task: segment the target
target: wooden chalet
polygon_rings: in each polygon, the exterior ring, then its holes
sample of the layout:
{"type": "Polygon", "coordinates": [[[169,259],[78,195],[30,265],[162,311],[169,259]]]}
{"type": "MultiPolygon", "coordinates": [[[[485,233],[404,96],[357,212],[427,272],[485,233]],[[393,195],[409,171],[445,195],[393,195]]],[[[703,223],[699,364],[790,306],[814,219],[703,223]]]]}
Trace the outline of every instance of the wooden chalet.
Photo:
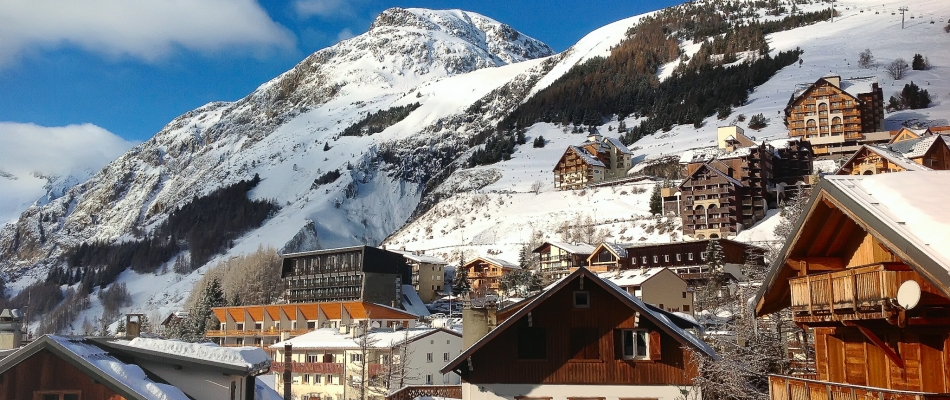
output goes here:
{"type": "Polygon", "coordinates": [[[509,272],[520,269],[518,265],[499,259],[487,257],[477,257],[460,268],[467,268],[468,278],[470,285],[470,289],[473,293],[480,294],[492,294],[497,293],[500,289],[501,278],[509,272]]]}
{"type": "Polygon", "coordinates": [[[791,137],[810,141],[815,155],[821,156],[844,152],[849,153],[853,151],[863,142],[870,141],[887,142],[890,138],[890,133],[884,130],[884,95],[875,77],[844,79],[839,76],[828,75],[808,85],[800,85],[792,95],[785,109],[785,124],[791,137]]]}
{"type": "Polygon", "coordinates": [[[545,242],[531,252],[538,254],[539,262],[539,272],[548,279],[558,279],[566,276],[575,267],[587,265],[587,258],[591,255],[594,250],[594,245],[583,243],[545,242]]]}
{"type": "Polygon", "coordinates": [[[688,352],[693,351],[707,357],[716,358],[713,349],[683,328],[695,327],[680,318],[648,305],[617,286],[604,280],[585,268],[576,270],[542,293],[498,314],[503,320],[495,329],[487,330],[465,325],[464,335],[477,331],[484,334],[442,369],[442,373],[457,372],[462,378],[462,400],[543,399],[557,400],[584,399],[620,400],[632,398],[673,399],[685,395],[680,391],[690,389],[698,370],[688,352]]]}
{"type": "Polygon", "coordinates": [[[770,376],[770,391],[772,400],[950,399],[950,303],[950,215],[943,204],[950,194],[950,171],[926,171],[867,176],[829,176],[816,187],[791,237],[781,251],[756,298],[756,314],[761,317],[790,307],[795,324],[814,331],[814,346],[817,374],[810,376],[770,376]]]}
{"type": "Polygon", "coordinates": [[[590,184],[611,180],[623,178],[632,166],[632,152],[616,138],[606,138],[598,134],[591,134],[585,142],[577,146],[572,145],[567,148],[553,170],[555,177],[555,188],[564,190],[581,188],[590,184]]]}
{"type": "Polygon", "coordinates": [[[938,170],[945,170],[950,169],[950,147],[943,136],[937,135],[913,138],[906,136],[902,139],[883,146],[863,146],[839,168],[835,175],[869,175],[894,172],[938,170]]]}

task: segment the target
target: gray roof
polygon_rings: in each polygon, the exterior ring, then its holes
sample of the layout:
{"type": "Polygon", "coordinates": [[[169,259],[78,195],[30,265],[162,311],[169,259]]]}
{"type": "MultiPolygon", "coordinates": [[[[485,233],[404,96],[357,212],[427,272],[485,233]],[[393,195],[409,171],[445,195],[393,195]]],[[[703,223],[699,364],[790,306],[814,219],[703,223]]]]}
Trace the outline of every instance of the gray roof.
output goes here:
{"type": "Polygon", "coordinates": [[[909,158],[913,158],[922,157],[928,149],[930,149],[937,140],[941,140],[941,136],[937,135],[932,136],[928,136],[896,142],[888,145],[889,149],[894,152],[899,153],[909,158]]]}
{"type": "Polygon", "coordinates": [[[589,152],[584,148],[579,146],[572,146],[568,147],[572,150],[586,163],[593,166],[597,166],[606,168],[605,164],[598,159],[589,152]]]}

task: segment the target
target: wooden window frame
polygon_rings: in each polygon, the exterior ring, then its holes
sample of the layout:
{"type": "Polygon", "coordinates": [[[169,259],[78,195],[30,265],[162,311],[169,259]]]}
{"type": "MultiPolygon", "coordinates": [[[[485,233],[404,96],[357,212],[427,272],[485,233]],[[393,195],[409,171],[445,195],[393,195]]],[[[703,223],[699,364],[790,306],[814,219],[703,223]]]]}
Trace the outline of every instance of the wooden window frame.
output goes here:
{"type": "Polygon", "coordinates": [[[63,399],[64,395],[69,394],[73,394],[77,395],[79,400],[82,400],[82,390],[42,390],[38,391],[33,391],[33,400],[42,400],[42,396],[51,394],[59,396],[59,400],[63,399]]]}
{"type": "Polygon", "coordinates": [[[650,354],[650,332],[648,329],[638,328],[632,329],[621,329],[621,336],[619,345],[621,346],[620,354],[622,359],[625,361],[651,361],[650,354]],[[630,356],[624,354],[624,341],[628,331],[635,336],[637,332],[644,332],[645,336],[645,355],[641,356],[636,355],[636,338],[634,337],[633,351],[634,355],[630,356]]]}
{"type": "Polygon", "coordinates": [[[590,308],[591,299],[589,291],[574,291],[572,298],[573,308],[590,308]],[[579,304],[577,300],[578,300],[578,295],[582,295],[586,297],[586,304],[579,304]]]}

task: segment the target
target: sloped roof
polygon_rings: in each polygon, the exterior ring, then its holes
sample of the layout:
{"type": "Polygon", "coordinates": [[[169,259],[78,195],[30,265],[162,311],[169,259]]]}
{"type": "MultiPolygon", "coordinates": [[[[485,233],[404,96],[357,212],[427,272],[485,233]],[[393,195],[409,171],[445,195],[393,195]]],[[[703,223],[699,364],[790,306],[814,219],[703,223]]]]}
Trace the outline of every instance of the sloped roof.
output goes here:
{"type": "Polygon", "coordinates": [[[605,140],[608,141],[615,147],[623,154],[631,155],[633,154],[618,138],[610,137],[606,137],[605,140]]]}
{"type": "Polygon", "coordinates": [[[477,258],[474,260],[466,264],[466,265],[479,260],[504,268],[511,269],[520,269],[520,266],[501,259],[486,257],[482,256],[477,258]]]}
{"type": "Polygon", "coordinates": [[[388,250],[403,255],[406,259],[417,262],[441,265],[447,265],[448,263],[440,258],[428,255],[422,254],[416,254],[410,251],[406,251],[388,250]]]}
{"type": "Polygon", "coordinates": [[[685,184],[691,181],[695,175],[696,175],[705,168],[720,176],[724,178],[728,181],[740,187],[746,187],[742,182],[715,168],[709,165],[709,163],[705,163],[698,168],[691,174],[685,178],[678,188],[682,189],[682,188],[688,186],[685,184]]]}
{"type": "Polygon", "coordinates": [[[840,174],[845,168],[853,165],[860,156],[866,152],[872,152],[907,171],[931,171],[932,169],[917,163],[907,158],[903,155],[878,146],[866,145],[862,145],[835,173],[840,174]]]}
{"type": "MultiPolygon", "coordinates": [[[[566,277],[562,278],[551,285],[486,335],[480,339],[441,369],[441,373],[447,373],[454,370],[469,357],[479,349],[491,341],[507,329],[513,326],[523,316],[534,309],[560,290],[582,275],[591,282],[602,287],[632,309],[670,335],[681,343],[692,347],[707,356],[714,359],[718,358],[714,350],[707,344],[681,327],[670,317],[669,313],[647,305],[639,299],[610,281],[602,279],[592,272],[585,268],[579,268],[566,277]]],[[[682,322],[682,318],[676,317],[677,322],[682,322]]]]}
{"type": "Polygon", "coordinates": [[[858,78],[841,79],[841,83],[840,88],[857,99],[859,95],[873,92],[873,84],[877,83],[878,81],[877,77],[862,77],[858,78]]]}
{"type": "MultiPolygon", "coordinates": [[[[268,315],[278,315],[282,311],[291,320],[296,319],[298,311],[306,318],[310,320],[317,320],[320,311],[330,320],[341,319],[343,309],[353,318],[364,319],[369,315],[374,319],[415,319],[419,317],[411,312],[383,305],[368,302],[354,301],[338,302],[302,303],[263,305],[231,306],[211,308],[219,321],[225,321],[225,314],[241,316],[239,322],[244,321],[245,310],[257,310],[255,314],[262,315],[261,309],[266,311],[268,315]]],[[[251,321],[258,322],[256,319],[251,321]]]]}
{"type": "Polygon", "coordinates": [[[46,350],[59,357],[119,395],[131,400],[186,400],[190,399],[178,388],[168,384],[152,381],[138,365],[124,363],[89,340],[50,335],[45,335],[0,360],[0,375],[15,366],[41,351],[46,350]]]}
{"type": "Polygon", "coordinates": [[[639,285],[660,273],[668,268],[662,267],[653,267],[651,268],[638,268],[630,269],[614,272],[603,273],[599,274],[599,277],[608,280],[621,287],[625,287],[633,285],[639,285]]]}
{"type": "Polygon", "coordinates": [[[901,154],[908,158],[916,158],[923,157],[930,148],[931,148],[940,140],[940,144],[945,144],[940,136],[926,136],[897,142],[889,144],[888,147],[891,151],[901,154]]]}
{"type": "MultiPolygon", "coordinates": [[[[340,333],[340,329],[332,328],[321,328],[293,338],[273,344],[269,348],[274,350],[283,349],[286,344],[291,344],[294,349],[358,349],[359,345],[356,339],[345,333],[340,333]]],[[[412,342],[440,331],[451,335],[461,337],[457,332],[439,328],[415,328],[396,330],[381,328],[371,330],[368,336],[368,342],[371,342],[371,347],[381,349],[391,348],[399,344],[412,342]]]]}
{"type": "Polygon", "coordinates": [[[421,317],[429,316],[430,314],[424,303],[413,286],[404,284],[402,287],[402,305],[404,309],[411,313],[421,317]]]}
{"type": "Polygon", "coordinates": [[[551,246],[559,248],[571,254],[589,255],[595,250],[595,246],[585,243],[580,243],[574,244],[563,242],[545,242],[531,252],[535,253],[539,252],[545,247],[550,245],[551,246]]]}
{"type": "MultiPolygon", "coordinates": [[[[891,174],[828,176],[818,184],[793,232],[792,239],[786,242],[759,291],[756,300],[758,314],[763,314],[764,295],[778,285],[788,286],[788,282],[778,278],[792,250],[798,243],[800,232],[809,221],[808,217],[818,204],[832,203],[866,232],[871,232],[886,247],[913,269],[930,281],[946,295],[950,297],[950,214],[947,210],[946,199],[950,197],[950,171],[915,171],[891,174]]],[[[815,221],[814,224],[824,224],[824,221],[815,221]]]]}
{"type": "Polygon", "coordinates": [[[579,146],[572,145],[568,147],[573,151],[588,165],[602,167],[606,168],[605,164],[598,159],[584,148],[579,146]]]}

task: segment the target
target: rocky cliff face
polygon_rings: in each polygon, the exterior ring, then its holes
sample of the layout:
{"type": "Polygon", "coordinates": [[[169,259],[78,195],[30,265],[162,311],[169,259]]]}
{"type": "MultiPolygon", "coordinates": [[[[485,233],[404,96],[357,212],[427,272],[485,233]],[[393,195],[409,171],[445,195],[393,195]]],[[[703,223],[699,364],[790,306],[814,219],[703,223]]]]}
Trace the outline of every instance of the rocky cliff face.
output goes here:
{"type": "Polygon", "coordinates": [[[532,82],[550,66],[550,62],[512,68],[509,64],[552,55],[550,47],[490,18],[469,12],[392,8],[379,15],[368,32],[312,54],[289,71],[264,84],[240,101],[211,103],[174,119],[151,139],[127,152],[91,178],[24,212],[17,222],[0,230],[0,268],[16,288],[41,277],[50,266],[61,264],[64,252],[84,242],[110,243],[143,237],[173,210],[219,187],[259,174],[264,180],[251,196],[276,201],[283,209],[238,246],[272,245],[279,248],[295,237],[326,246],[379,242],[405,222],[417,205],[424,185],[441,169],[455,161],[467,148],[467,138],[495,122],[498,114],[516,104],[518,100],[495,101],[497,93],[483,103],[486,115],[469,115],[465,112],[471,101],[455,99],[457,105],[444,107],[445,97],[463,89],[469,98],[478,99],[500,85],[532,82]],[[404,121],[371,137],[340,137],[340,132],[369,113],[414,102],[423,104],[404,121]],[[506,75],[449,83],[455,77],[489,68],[508,68],[506,75]],[[330,184],[316,185],[316,179],[332,169],[342,171],[343,177],[330,184]]]}

